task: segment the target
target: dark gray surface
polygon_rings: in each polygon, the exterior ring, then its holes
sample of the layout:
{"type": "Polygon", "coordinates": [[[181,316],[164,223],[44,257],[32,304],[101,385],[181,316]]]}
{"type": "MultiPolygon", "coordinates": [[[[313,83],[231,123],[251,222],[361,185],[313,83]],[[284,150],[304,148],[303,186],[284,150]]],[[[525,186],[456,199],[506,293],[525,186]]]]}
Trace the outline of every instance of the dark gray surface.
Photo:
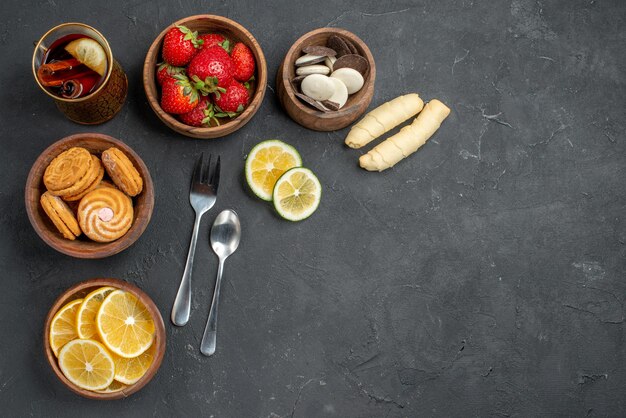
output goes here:
{"type": "Polygon", "coordinates": [[[625,416],[626,358],[624,311],[626,262],[625,1],[515,1],[321,2],[167,2],[75,1],[19,2],[11,0],[0,17],[1,87],[1,235],[0,416],[209,416],[222,417],[609,416],[625,416]],[[95,276],[120,277],[138,285],[152,297],[167,320],[182,271],[194,215],[186,197],[192,163],[201,151],[222,155],[223,169],[218,203],[204,220],[196,261],[192,319],[186,328],[175,328],[167,321],[167,353],[158,375],[145,389],[124,401],[99,403],[74,396],[55,379],[41,350],[44,315],[58,294],[78,281],[95,276]],[[343,27],[359,35],[371,48],[378,70],[373,106],[411,91],[447,103],[453,111],[435,137],[421,151],[384,173],[368,173],[356,166],[360,152],[342,146],[347,130],[319,134],[296,125],[281,111],[274,93],[276,68],[292,42],[305,32],[321,26],[343,27]],[[156,208],[147,231],[133,247],[107,260],[87,261],[62,256],[42,243],[30,226],[23,205],[23,190],[29,168],[43,148],[67,134],[95,131],[122,139],[141,155],[151,171],[156,187],[156,208]],[[207,12],[231,17],[252,31],[266,53],[270,80],[263,107],[246,127],[225,139],[205,141],[186,139],[165,128],[148,107],[141,83],[142,61],[152,40],[167,24],[181,17],[207,12]],[[96,26],[107,38],[130,79],[129,99],[120,115],[105,125],[89,128],[66,121],[34,83],[30,70],[32,43],[49,28],[64,21],[81,21],[96,26]],[[242,180],[243,159],[254,143],[276,137],[296,146],[325,187],[321,207],[308,221],[294,224],[278,219],[269,205],[250,196],[242,180]],[[217,262],[208,245],[208,225],[222,208],[234,208],[241,216],[244,234],[240,249],[227,261],[216,357],[201,357],[199,344],[208,309],[217,262]]]}

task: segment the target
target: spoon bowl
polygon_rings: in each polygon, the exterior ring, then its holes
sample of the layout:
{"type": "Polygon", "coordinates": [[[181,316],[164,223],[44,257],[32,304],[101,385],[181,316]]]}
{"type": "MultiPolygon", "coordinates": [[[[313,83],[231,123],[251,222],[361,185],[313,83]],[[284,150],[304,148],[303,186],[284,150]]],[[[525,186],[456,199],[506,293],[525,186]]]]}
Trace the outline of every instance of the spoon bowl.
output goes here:
{"type": "Polygon", "coordinates": [[[241,235],[241,228],[240,221],[237,214],[232,210],[224,210],[216,218],[210,232],[210,240],[213,250],[219,258],[226,258],[232,254],[238,247],[241,235]]]}
{"type": "Polygon", "coordinates": [[[214,354],[216,350],[217,318],[218,312],[218,306],[221,283],[225,259],[236,251],[240,241],[241,233],[241,227],[238,215],[232,210],[224,210],[216,218],[211,229],[210,236],[211,245],[219,260],[216,282],[212,301],[208,319],[202,340],[200,350],[203,355],[210,356],[214,354]]]}

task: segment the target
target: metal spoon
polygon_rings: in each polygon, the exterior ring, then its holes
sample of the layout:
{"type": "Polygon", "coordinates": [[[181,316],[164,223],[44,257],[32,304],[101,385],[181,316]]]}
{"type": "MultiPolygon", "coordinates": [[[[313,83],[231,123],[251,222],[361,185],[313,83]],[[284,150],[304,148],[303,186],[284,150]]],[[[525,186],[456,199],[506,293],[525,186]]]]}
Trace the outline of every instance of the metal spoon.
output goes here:
{"type": "Polygon", "coordinates": [[[232,210],[224,210],[216,218],[211,229],[210,236],[211,245],[219,260],[219,264],[214,293],[208,319],[202,340],[200,349],[201,353],[207,356],[214,355],[216,348],[217,318],[218,312],[218,305],[224,262],[237,248],[239,244],[241,235],[241,225],[237,214],[232,210]]]}

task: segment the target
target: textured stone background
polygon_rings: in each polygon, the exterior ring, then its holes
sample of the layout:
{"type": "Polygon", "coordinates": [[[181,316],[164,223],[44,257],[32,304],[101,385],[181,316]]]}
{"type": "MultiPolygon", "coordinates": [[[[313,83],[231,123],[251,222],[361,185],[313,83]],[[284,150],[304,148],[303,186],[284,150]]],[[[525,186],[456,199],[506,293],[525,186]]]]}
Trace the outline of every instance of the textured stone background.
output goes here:
{"type": "Polygon", "coordinates": [[[0,18],[0,70],[1,203],[0,404],[2,416],[410,417],[417,416],[625,416],[626,358],[624,311],[626,256],[626,112],[626,1],[332,1],[220,2],[9,0],[0,18]],[[42,328],[45,315],[56,296],[74,283],[97,275],[123,278],[146,290],[167,320],[186,256],[193,215],[186,196],[193,161],[201,151],[222,155],[223,169],[218,203],[205,218],[197,255],[192,319],[186,328],[167,326],[167,354],[158,375],[144,390],[124,401],[97,403],[74,396],[57,381],[42,356],[42,328]],[[378,71],[373,106],[413,90],[426,99],[439,98],[453,110],[436,136],[415,155],[382,174],[368,173],[356,166],[360,152],[343,147],[346,130],[330,133],[310,132],[291,121],[281,110],[274,95],[276,69],[292,42],[307,31],[324,26],[343,27],[359,35],[373,51],[378,71]],[[156,183],[156,205],[151,224],[138,242],[122,254],[100,261],[73,260],[50,249],[33,232],[23,208],[23,190],[29,168],[43,148],[67,134],[94,131],[123,139],[143,157],[156,183]],[[246,26],[263,46],[271,78],[263,107],[246,127],[226,138],[210,141],[188,140],[167,129],[148,108],[141,82],[142,61],[152,40],[171,21],[201,12],[227,16],[246,26]],[[121,114],[105,125],[89,128],[66,121],[34,83],[30,69],[32,42],[55,24],[79,20],[101,29],[130,79],[129,98],[121,114]],[[275,137],[295,145],[325,186],[321,208],[307,221],[295,224],[280,220],[268,205],[250,196],[242,181],[243,160],[254,143],[275,137]],[[231,207],[241,214],[244,236],[239,251],[227,261],[216,357],[202,358],[199,348],[217,266],[206,239],[211,221],[221,209],[231,207]]]}

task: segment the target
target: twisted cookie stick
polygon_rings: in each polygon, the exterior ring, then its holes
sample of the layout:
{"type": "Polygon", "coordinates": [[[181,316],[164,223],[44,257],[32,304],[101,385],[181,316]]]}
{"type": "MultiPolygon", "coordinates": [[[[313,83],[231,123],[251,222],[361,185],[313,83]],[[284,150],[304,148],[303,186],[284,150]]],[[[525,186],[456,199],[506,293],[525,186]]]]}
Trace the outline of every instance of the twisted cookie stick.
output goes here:
{"type": "Polygon", "coordinates": [[[404,127],[396,134],[386,140],[375,147],[366,154],[360,157],[359,162],[361,167],[369,171],[382,171],[389,168],[416,151],[434,134],[441,124],[450,113],[450,109],[438,100],[434,99],[427,104],[415,120],[411,124],[404,127]]]}
{"type": "Polygon", "coordinates": [[[385,103],[368,113],[363,119],[353,126],[346,138],[345,143],[352,148],[360,148],[380,136],[399,125],[406,120],[414,116],[422,110],[424,103],[418,94],[413,93],[397,97],[397,98],[385,103]]]}

